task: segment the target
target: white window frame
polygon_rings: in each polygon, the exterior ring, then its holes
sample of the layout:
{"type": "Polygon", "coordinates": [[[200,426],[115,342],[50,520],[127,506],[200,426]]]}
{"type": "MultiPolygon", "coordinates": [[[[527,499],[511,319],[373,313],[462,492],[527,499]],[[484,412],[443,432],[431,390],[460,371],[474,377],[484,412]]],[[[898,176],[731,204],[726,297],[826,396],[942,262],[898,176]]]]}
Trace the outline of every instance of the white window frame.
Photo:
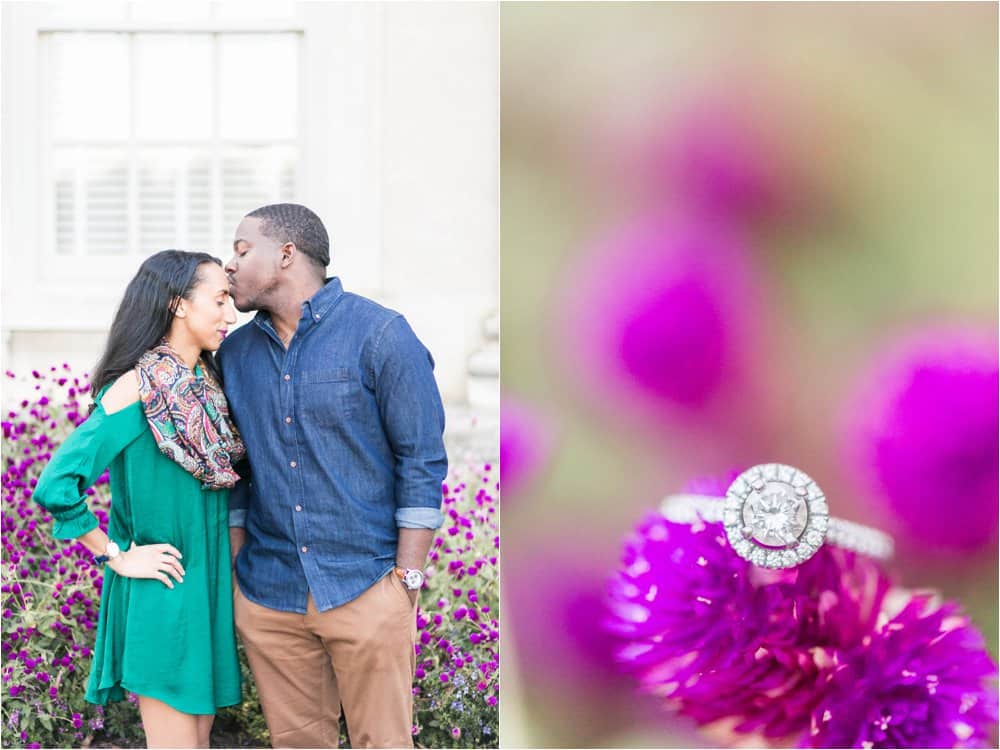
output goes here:
{"type": "MultiPolygon", "coordinates": [[[[137,255],[79,257],[54,254],[54,225],[50,211],[52,204],[50,163],[40,126],[44,113],[42,33],[61,31],[199,33],[295,32],[301,34],[298,125],[299,163],[295,181],[300,200],[321,215],[330,232],[335,272],[352,280],[353,289],[370,295],[381,288],[381,112],[384,8],[376,3],[297,3],[295,19],[179,23],[54,21],[44,3],[3,3],[2,101],[4,169],[0,173],[2,181],[3,323],[4,331],[106,331],[128,280],[133,276],[140,260],[137,255]]],[[[229,247],[208,249],[227,257],[229,247]]]]}
{"type": "MultiPolygon", "coordinates": [[[[42,226],[42,268],[46,274],[67,276],[77,279],[98,279],[107,274],[105,266],[127,264],[128,259],[138,260],[145,256],[145,248],[140,248],[136,152],[145,146],[207,146],[212,155],[212,201],[213,225],[222,222],[222,183],[221,162],[227,147],[254,146],[264,142],[259,139],[222,139],[219,134],[219,97],[213,97],[213,133],[209,139],[199,143],[194,140],[175,142],[138,141],[135,137],[135,109],[137,78],[130,76],[129,90],[131,118],[130,136],[127,140],[71,139],[55,139],[51,132],[51,96],[43,95],[40,100],[42,207],[46,219],[42,226]],[[119,149],[126,153],[129,171],[127,219],[129,223],[124,254],[104,255],[78,252],[58,253],[56,246],[56,202],[53,157],[54,149],[63,146],[92,148],[95,153],[102,148],[119,149]]],[[[213,94],[219,89],[219,38],[228,34],[262,34],[293,33],[297,39],[297,78],[300,104],[303,85],[302,46],[302,29],[280,29],[224,25],[209,22],[178,27],[172,23],[168,29],[144,24],[110,24],[81,29],[79,24],[64,28],[48,26],[38,31],[41,82],[53,80],[49,67],[53,34],[84,31],[92,33],[119,33],[128,35],[129,65],[135,71],[135,35],[141,33],[208,36],[212,39],[213,75],[213,94]]],[[[296,171],[296,183],[302,163],[303,119],[300,105],[295,139],[267,139],[267,145],[293,145],[299,156],[296,171]]],[[[219,255],[226,254],[227,247],[210,247],[209,251],[219,255]]],[[[76,207],[78,220],[84,209],[76,207]]],[[[292,200],[301,200],[297,194],[292,200]]]]}

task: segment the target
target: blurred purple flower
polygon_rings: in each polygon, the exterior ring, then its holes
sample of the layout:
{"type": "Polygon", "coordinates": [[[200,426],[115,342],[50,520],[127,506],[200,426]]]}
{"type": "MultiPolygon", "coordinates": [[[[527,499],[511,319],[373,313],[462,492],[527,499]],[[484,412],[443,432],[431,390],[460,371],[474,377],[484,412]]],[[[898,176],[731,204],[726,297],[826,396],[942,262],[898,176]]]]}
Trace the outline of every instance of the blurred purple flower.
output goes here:
{"type": "Polygon", "coordinates": [[[738,393],[746,393],[748,356],[756,343],[752,332],[759,323],[757,300],[761,295],[748,264],[742,241],[710,224],[683,224],[657,218],[635,220],[597,242],[594,253],[582,262],[567,290],[563,340],[574,378],[615,411],[623,407],[654,421],[666,415],[700,415],[738,393]]]}
{"type": "Polygon", "coordinates": [[[593,157],[605,180],[616,186],[615,199],[623,193],[649,207],[669,208],[712,221],[734,226],[764,222],[794,224],[811,217],[831,202],[817,200],[825,182],[836,172],[836,132],[826,126],[827,119],[816,101],[794,95],[792,86],[762,87],[760,72],[742,66],[701,81],[687,93],[673,91],[668,99],[649,102],[641,116],[622,118],[616,110],[598,130],[602,156],[593,157]]]}
{"type": "Polygon", "coordinates": [[[878,629],[865,644],[842,655],[829,683],[827,698],[813,711],[809,742],[815,747],[989,747],[989,732],[997,718],[997,695],[992,684],[997,670],[986,651],[981,636],[951,603],[935,608],[929,596],[913,596],[898,615],[878,629]]]}
{"type": "Polygon", "coordinates": [[[585,538],[579,531],[562,544],[524,545],[514,552],[508,552],[503,564],[503,593],[523,674],[531,683],[555,686],[561,692],[571,691],[582,702],[592,699],[596,703],[607,700],[612,691],[608,684],[621,680],[612,661],[612,638],[600,627],[600,614],[604,606],[605,570],[610,560],[600,555],[601,541],[595,537],[585,538]]]}
{"type": "Polygon", "coordinates": [[[784,571],[767,571],[753,566],[729,550],[721,524],[677,524],[656,513],[646,518],[626,545],[621,568],[610,587],[608,630],[620,641],[615,655],[622,668],[636,677],[642,692],[665,699],[668,705],[704,724],[728,718],[737,732],[761,734],[769,738],[785,738],[806,731],[811,710],[822,699],[836,649],[856,646],[873,627],[890,582],[871,561],[827,545],[803,565],[784,571]]]}
{"type": "Polygon", "coordinates": [[[900,537],[902,547],[960,552],[996,542],[998,523],[998,423],[999,419],[997,331],[955,327],[934,329],[907,337],[880,358],[845,407],[843,437],[848,463],[882,506],[882,513],[900,537]]]}
{"type": "Polygon", "coordinates": [[[551,424],[540,411],[518,398],[504,394],[501,400],[500,415],[500,459],[502,488],[507,497],[525,487],[543,468],[551,452],[553,440],[553,430],[551,424]]]}
{"type": "Polygon", "coordinates": [[[754,123],[747,110],[731,97],[717,97],[692,103],[686,111],[679,113],[663,134],[662,140],[653,144],[650,166],[660,172],[659,177],[673,182],[685,203],[712,216],[736,219],[759,217],[776,211],[784,191],[778,166],[780,151],[754,123]]]}

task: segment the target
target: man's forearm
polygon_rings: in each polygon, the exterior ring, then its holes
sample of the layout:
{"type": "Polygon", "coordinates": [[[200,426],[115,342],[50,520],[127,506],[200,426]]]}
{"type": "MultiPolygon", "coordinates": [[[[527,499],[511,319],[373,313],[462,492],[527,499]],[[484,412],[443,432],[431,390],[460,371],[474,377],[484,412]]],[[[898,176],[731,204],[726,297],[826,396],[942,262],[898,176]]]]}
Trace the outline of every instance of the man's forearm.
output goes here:
{"type": "Polygon", "coordinates": [[[396,561],[398,566],[405,568],[423,569],[435,534],[435,530],[419,528],[399,528],[396,561]]]}
{"type": "Polygon", "coordinates": [[[229,531],[231,559],[231,563],[235,565],[236,558],[245,541],[246,535],[246,530],[242,527],[230,526],[229,531]]]}

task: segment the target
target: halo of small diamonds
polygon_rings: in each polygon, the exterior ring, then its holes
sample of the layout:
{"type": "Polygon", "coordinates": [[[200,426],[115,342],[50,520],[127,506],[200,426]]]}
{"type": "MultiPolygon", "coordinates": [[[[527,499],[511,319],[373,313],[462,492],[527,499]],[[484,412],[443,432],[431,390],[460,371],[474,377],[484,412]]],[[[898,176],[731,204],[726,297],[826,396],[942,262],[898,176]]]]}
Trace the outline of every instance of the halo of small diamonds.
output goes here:
{"type": "Polygon", "coordinates": [[[824,542],[829,522],[828,506],[823,492],[809,476],[794,467],[773,463],[754,466],[739,475],[727,489],[723,514],[723,522],[729,543],[739,556],[760,567],[778,569],[793,567],[810,559],[824,542]]]}

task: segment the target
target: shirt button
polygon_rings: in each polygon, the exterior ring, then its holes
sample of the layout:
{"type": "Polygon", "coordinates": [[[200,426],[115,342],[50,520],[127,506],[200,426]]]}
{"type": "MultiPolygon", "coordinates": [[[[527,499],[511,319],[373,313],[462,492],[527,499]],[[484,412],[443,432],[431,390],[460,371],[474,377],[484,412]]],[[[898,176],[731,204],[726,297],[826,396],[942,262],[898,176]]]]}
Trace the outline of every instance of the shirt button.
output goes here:
{"type": "Polygon", "coordinates": [[[284,376],[284,380],[287,381],[288,381],[291,379],[291,375],[289,374],[285,374],[284,376]]]}
{"type": "Polygon", "coordinates": [[[292,422],[292,418],[290,416],[286,416],[284,421],[289,424],[292,422]]]}
{"type": "Polygon", "coordinates": [[[320,320],[320,316],[321,315],[318,314],[314,315],[315,320],[320,320]]]}
{"type": "Polygon", "coordinates": [[[294,461],[290,461],[290,466],[291,468],[295,468],[297,466],[297,462],[293,460],[294,461]]]}
{"type": "Polygon", "coordinates": [[[306,546],[302,546],[301,549],[302,552],[305,553],[308,551],[308,547],[306,546]]]}
{"type": "Polygon", "coordinates": [[[296,505],[295,508],[296,512],[300,512],[302,509],[301,505],[296,505]]]}

